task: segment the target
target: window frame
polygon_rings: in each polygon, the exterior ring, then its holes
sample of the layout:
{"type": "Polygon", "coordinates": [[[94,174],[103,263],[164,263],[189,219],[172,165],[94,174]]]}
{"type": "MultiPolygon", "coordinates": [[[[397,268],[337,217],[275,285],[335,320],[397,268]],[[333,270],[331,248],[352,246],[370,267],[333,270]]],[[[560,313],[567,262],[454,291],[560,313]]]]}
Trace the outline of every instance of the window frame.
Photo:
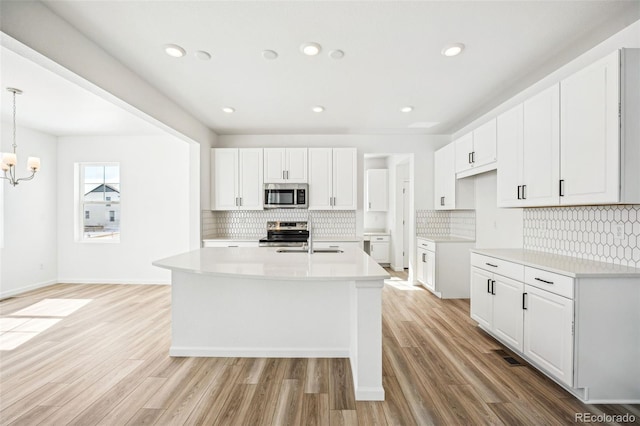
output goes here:
{"type": "Polygon", "coordinates": [[[116,205],[121,206],[121,172],[122,170],[120,162],[79,162],[74,164],[75,178],[75,231],[74,233],[75,241],[79,243],[98,244],[119,244],[121,240],[122,228],[122,222],[120,218],[120,226],[118,236],[107,239],[97,238],[89,238],[85,237],[85,206],[92,205],[116,205]],[[85,191],[85,169],[92,166],[97,167],[118,167],[119,180],[118,184],[120,188],[120,196],[118,200],[88,201],[84,201],[85,191]]]}

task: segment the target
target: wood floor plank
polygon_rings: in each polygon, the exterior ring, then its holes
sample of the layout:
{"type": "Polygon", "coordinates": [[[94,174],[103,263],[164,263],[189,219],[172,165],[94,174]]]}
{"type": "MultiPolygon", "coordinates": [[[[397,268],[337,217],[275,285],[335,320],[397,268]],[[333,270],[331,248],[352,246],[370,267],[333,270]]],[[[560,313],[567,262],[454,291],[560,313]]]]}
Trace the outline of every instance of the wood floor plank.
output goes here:
{"type": "Polygon", "coordinates": [[[285,379],[283,381],[273,419],[273,424],[282,425],[298,425],[301,423],[301,419],[303,406],[303,387],[301,381],[296,379],[285,379]]]}
{"type": "Polygon", "coordinates": [[[305,393],[328,393],[329,360],[324,358],[310,358],[307,363],[307,370],[305,376],[305,393]]]}
{"type": "Polygon", "coordinates": [[[210,424],[215,425],[244,424],[244,419],[247,415],[250,409],[250,404],[256,388],[256,385],[246,384],[235,384],[229,396],[226,400],[219,414],[213,423],[207,423],[210,424]]]}
{"type": "Polygon", "coordinates": [[[244,423],[254,425],[272,425],[274,413],[276,409],[278,401],[280,389],[280,384],[285,376],[286,378],[287,360],[283,359],[268,359],[263,369],[251,401],[249,410],[244,423]]]}
{"type": "Polygon", "coordinates": [[[168,353],[171,342],[171,286],[58,284],[0,301],[0,317],[15,322],[10,315],[47,299],[63,299],[60,306],[73,306],[75,299],[92,299],[89,303],[59,321],[16,349],[0,352],[0,425],[97,424],[103,425],[142,424],[182,424],[187,425],[248,424],[253,425],[290,424],[328,425],[333,424],[386,424],[393,425],[474,424],[540,425],[573,424],[575,413],[612,414],[632,413],[640,425],[640,405],[585,405],[525,362],[519,367],[511,367],[496,350],[510,351],[479,328],[470,317],[468,300],[441,300],[423,288],[406,283],[406,274],[393,272],[394,283],[383,288],[382,310],[384,402],[355,402],[350,365],[348,359],[270,359],[170,357],[168,353]]]}
{"type": "Polygon", "coordinates": [[[108,426],[116,424],[121,424],[129,421],[157,391],[166,382],[167,378],[157,377],[147,377],[128,395],[102,418],[97,424],[101,426],[108,426]]]}
{"type": "Polygon", "coordinates": [[[388,425],[384,411],[384,402],[358,401],[356,403],[356,408],[357,418],[359,426],[386,426],[388,425]]]}
{"type": "Polygon", "coordinates": [[[330,410],[355,410],[355,397],[353,388],[353,384],[350,367],[348,360],[343,358],[329,359],[329,393],[331,397],[330,402],[330,410]]]}
{"type": "Polygon", "coordinates": [[[358,416],[356,410],[330,410],[330,426],[358,426],[358,416]]]}

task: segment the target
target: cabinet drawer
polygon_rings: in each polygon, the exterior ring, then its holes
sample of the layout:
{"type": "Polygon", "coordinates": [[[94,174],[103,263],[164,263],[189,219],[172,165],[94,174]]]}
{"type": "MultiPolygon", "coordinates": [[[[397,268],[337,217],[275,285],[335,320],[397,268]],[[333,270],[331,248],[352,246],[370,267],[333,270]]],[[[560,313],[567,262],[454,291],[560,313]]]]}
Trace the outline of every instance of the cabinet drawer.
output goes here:
{"type": "Polygon", "coordinates": [[[495,273],[518,281],[523,281],[524,277],[524,266],[519,264],[514,263],[491,257],[475,253],[471,253],[471,265],[481,269],[495,273]]]}
{"type": "Polygon", "coordinates": [[[418,238],[417,240],[418,248],[420,248],[431,251],[435,252],[436,250],[436,244],[432,241],[430,241],[418,238]]]}
{"type": "Polygon", "coordinates": [[[573,278],[539,269],[530,267],[525,267],[525,283],[532,286],[545,290],[570,299],[573,299],[574,291],[574,282],[573,278]]]}
{"type": "Polygon", "coordinates": [[[314,248],[325,249],[336,248],[340,249],[351,248],[361,248],[361,244],[356,241],[345,241],[337,242],[324,241],[320,242],[313,242],[314,248]]]}
{"type": "Polygon", "coordinates": [[[217,241],[204,241],[203,244],[204,247],[224,248],[227,247],[258,247],[258,242],[243,241],[223,240],[217,241]]]}
{"type": "Polygon", "coordinates": [[[390,237],[387,235],[380,236],[378,235],[374,235],[370,236],[370,241],[373,242],[388,242],[390,241],[390,237]]]}

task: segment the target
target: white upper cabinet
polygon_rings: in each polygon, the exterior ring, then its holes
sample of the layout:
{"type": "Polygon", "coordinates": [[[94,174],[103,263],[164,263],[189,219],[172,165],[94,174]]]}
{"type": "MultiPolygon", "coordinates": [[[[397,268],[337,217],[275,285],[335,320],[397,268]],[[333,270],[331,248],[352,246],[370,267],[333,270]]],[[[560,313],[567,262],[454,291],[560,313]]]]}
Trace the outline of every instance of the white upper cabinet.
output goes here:
{"type": "Polygon", "coordinates": [[[576,73],[498,117],[497,133],[499,158],[498,175],[498,207],[608,204],[635,204],[640,203],[640,114],[640,49],[622,49],[611,54],[576,73]]]}
{"type": "Polygon", "coordinates": [[[333,148],[333,209],[346,210],[357,210],[357,148],[333,148]]]}
{"type": "Polygon", "coordinates": [[[493,119],[488,122],[480,126],[471,132],[454,141],[455,146],[456,168],[456,173],[458,178],[470,176],[492,170],[496,168],[497,153],[496,138],[496,119],[493,119]]]}
{"type": "Polygon", "coordinates": [[[264,148],[264,183],[307,183],[307,148],[264,148]]]}
{"type": "Polygon", "coordinates": [[[502,114],[497,117],[497,147],[499,153],[497,171],[497,203],[498,207],[514,207],[521,206],[523,202],[521,196],[521,187],[523,180],[523,105],[520,104],[515,107],[502,114]]]}
{"type": "Polygon", "coordinates": [[[523,169],[521,197],[524,206],[549,205],[557,204],[559,195],[559,157],[560,143],[559,86],[557,84],[525,101],[523,105],[523,138],[522,161],[523,169]]]}
{"type": "Polygon", "coordinates": [[[498,164],[498,207],[515,207],[559,204],[559,194],[559,85],[556,84],[499,116],[497,120],[497,136],[499,157],[498,164]]]}
{"type": "Polygon", "coordinates": [[[366,188],[365,211],[388,211],[388,169],[370,169],[366,171],[366,188]]]}
{"type": "Polygon", "coordinates": [[[263,210],[263,205],[262,191],[263,187],[263,150],[259,148],[244,149],[230,148],[211,149],[211,162],[213,169],[211,174],[212,210],[263,210]]]}
{"type": "Polygon", "coordinates": [[[561,153],[560,158],[561,204],[569,204],[635,202],[640,201],[640,177],[638,173],[640,158],[638,123],[640,115],[639,101],[640,95],[640,65],[638,49],[626,49],[612,53],[561,82],[561,153]],[[621,134],[621,124],[624,128],[621,134]]]}
{"type": "Polygon", "coordinates": [[[309,148],[309,210],[357,210],[357,148],[309,148]]]}
{"type": "Polygon", "coordinates": [[[457,180],[455,170],[455,145],[452,143],[443,147],[434,153],[434,206],[436,210],[471,209],[474,207],[474,183],[473,179],[463,179],[457,180]]]}

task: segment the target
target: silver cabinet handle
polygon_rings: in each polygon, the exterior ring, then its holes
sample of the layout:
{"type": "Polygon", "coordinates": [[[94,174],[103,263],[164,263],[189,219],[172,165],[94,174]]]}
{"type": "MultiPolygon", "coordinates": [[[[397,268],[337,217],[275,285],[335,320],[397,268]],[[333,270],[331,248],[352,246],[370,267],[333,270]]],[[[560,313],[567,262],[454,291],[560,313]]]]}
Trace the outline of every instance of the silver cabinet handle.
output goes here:
{"type": "Polygon", "coordinates": [[[242,197],[239,197],[239,206],[242,206],[242,197]]]}
{"type": "Polygon", "coordinates": [[[425,253],[422,253],[422,262],[425,263],[426,263],[425,257],[425,253]]]}
{"type": "Polygon", "coordinates": [[[371,202],[368,202],[368,208],[371,209],[371,202]]]}
{"type": "Polygon", "coordinates": [[[288,170],[284,173],[286,173],[286,178],[288,181],[289,177],[289,171],[288,170]]]}
{"type": "Polygon", "coordinates": [[[285,176],[285,172],[283,169],[282,173],[282,177],[284,181],[286,179],[285,176]]]}
{"type": "Polygon", "coordinates": [[[333,206],[337,205],[336,204],[336,197],[333,197],[333,206]]]}
{"type": "Polygon", "coordinates": [[[341,246],[335,245],[331,245],[328,247],[333,248],[338,248],[341,246]]]}

